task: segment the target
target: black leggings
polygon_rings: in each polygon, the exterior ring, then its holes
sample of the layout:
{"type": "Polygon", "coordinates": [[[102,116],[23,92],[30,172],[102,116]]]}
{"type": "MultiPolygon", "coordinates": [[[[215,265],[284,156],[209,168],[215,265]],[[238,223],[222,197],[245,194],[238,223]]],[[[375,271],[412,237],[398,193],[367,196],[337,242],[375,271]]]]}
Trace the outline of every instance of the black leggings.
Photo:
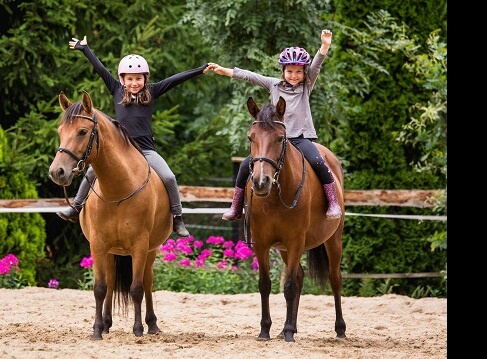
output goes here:
{"type": "MultiPolygon", "coordinates": [[[[301,150],[304,156],[308,161],[317,175],[322,185],[329,184],[334,182],[333,177],[323,158],[318,150],[311,140],[301,137],[296,138],[289,138],[290,142],[301,150]]],[[[240,188],[245,188],[246,183],[250,173],[249,163],[251,158],[250,155],[244,159],[240,165],[236,180],[236,186],[240,188]]]]}

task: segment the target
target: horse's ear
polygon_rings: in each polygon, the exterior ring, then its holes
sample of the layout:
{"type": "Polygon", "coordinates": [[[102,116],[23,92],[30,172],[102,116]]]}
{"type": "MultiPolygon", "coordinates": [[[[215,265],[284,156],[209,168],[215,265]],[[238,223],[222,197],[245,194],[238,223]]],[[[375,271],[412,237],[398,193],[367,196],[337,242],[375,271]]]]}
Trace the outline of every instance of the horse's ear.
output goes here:
{"type": "Polygon", "coordinates": [[[278,102],[276,106],[276,111],[278,115],[281,119],[284,118],[284,114],[286,109],[286,103],[285,99],[281,96],[280,95],[278,102]]]}
{"type": "Polygon", "coordinates": [[[66,96],[63,91],[61,91],[58,97],[60,105],[63,110],[63,111],[67,109],[72,103],[66,96]]]}
{"type": "Polygon", "coordinates": [[[254,101],[252,97],[249,97],[247,101],[247,107],[251,115],[254,119],[257,117],[257,113],[259,112],[259,108],[255,101],[254,101]]]}
{"type": "Polygon", "coordinates": [[[91,114],[93,109],[93,106],[91,98],[89,94],[84,90],[83,89],[82,103],[83,107],[86,112],[91,114]]]}

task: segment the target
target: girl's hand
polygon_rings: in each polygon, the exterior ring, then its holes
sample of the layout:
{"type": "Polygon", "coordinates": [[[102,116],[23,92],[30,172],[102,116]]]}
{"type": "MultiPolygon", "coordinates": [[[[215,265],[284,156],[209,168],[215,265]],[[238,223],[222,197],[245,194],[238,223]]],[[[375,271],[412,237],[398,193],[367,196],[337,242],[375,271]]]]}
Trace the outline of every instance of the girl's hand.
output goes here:
{"type": "Polygon", "coordinates": [[[83,39],[81,41],[75,38],[72,38],[72,41],[69,41],[69,45],[71,49],[76,49],[81,50],[83,49],[86,44],[87,46],[86,34],[83,39]]]}
{"type": "Polygon", "coordinates": [[[323,29],[321,33],[321,40],[322,44],[329,47],[331,45],[332,37],[332,33],[330,30],[326,29],[323,29]]]}

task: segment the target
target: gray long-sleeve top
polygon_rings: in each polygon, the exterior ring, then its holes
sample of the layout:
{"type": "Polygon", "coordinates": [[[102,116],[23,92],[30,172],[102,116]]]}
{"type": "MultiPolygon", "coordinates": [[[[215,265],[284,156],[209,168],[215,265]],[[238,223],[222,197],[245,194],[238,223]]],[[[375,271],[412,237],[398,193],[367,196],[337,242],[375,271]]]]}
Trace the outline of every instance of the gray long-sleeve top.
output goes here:
{"type": "Polygon", "coordinates": [[[281,95],[286,100],[286,111],[284,117],[284,121],[286,125],[286,135],[290,138],[298,137],[302,134],[306,138],[314,140],[317,136],[312,117],[309,99],[321,69],[321,65],[326,57],[318,51],[309,67],[305,83],[301,83],[294,87],[279,78],[265,76],[246,70],[235,67],[233,70],[233,74],[232,78],[249,82],[264,88],[268,90],[270,94],[272,104],[276,105],[281,95]]]}

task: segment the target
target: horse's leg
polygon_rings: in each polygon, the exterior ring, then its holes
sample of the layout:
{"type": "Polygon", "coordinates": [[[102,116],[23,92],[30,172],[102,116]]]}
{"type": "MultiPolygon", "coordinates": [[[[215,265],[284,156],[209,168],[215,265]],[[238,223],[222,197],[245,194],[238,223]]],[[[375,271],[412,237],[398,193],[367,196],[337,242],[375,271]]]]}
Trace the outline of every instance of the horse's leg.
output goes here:
{"type": "Polygon", "coordinates": [[[340,264],[342,256],[342,251],[341,236],[343,225],[341,223],[341,228],[339,227],[333,236],[325,242],[325,246],[329,260],[329,278],[334,298],[336,318],[335,323],[335,330],[337,334],[337,338],[345,338],[346,324],[343,318],[341,302],[342,277],[341,273],[340,264]]]}
{"type": "Polygon", "coordinates": [[[152,291],[153,287],[153,264],[155,260],[157,254],[157,250],[154,250],[148,253],[144,273],[144,287],[146,307],[146,312],[145,321],[148,326],[148,334],[155,334],[161,332],[161,331],[157,325],[157,317],[154,311],[152,291]]]}
{"type": "Polygon", "coordinates": [[[259,278],[258,285],[261,298],[261,319],[260,323],[261,329],[260,333],[257,339],[261,341],[270,340],[270,330],[272,323],[270,312],[269,298],[271,291],[271,281],[269,273],[270,269],[269,252],[269,248],[258,247],[254,243],[254,250],[258,259],[259,269],[259,278]]]}
{"type": "MultiPolygon", "coordinates": [[[[286,342],[294,342],[294,334],[297,333],[297,319],[300,296],[303,284],[304,276],[304,271],[300,263],[300,259],[303,251],[297,247],[295,248],[290,248],[285,252],[281,252],[281,256],[286,264],[286,279],[284,285],[284,296],[286,300],[286,319],[284,327],[279,336],[284,338],[286,342]]],[[[300,241],[296,241],[297,244],[300,241]]]]}
{"type": "MultiPolygon", "coordinates": [[[[103,339],[102,334],[104,327],[102,316],[103,307],[105,298],[107,293],[106,272],[106,251],[99,251],[94,248],[94,246],[91,246],[91,251],[93,259],[94,267],[94,295],[96,304],[95,315],[95,321],[93,325],[93,332],[92,339],[96,339],[98,340],[103,339]]],[[[91,241],[90,245],[93,243],[91,241]]]]}
{"type": "MultiPolygon", "coordinates": [[[[144,296],[144,287],[143,283],[144,273],[148,252],[147,243],[141,246],[146,248],[138,248],[132,255],[133,280],[130,289],[130,294],[134,304],[134,317],[133,333],[138,337],[143,336],[144,328],[142,323],[141,310],[142,301],[144,296]]],[[[139,243],[144,243],[141,238],[139,243]]]]}
{"type": "Polygon", "coordinates": [[[103,318],[103,322],[104,326],[103,333],[109,333],[109,329],[111,328],[112,324],[112,314],[113,298],[115,283],[116,274],[115,271],[116,271],[114,259],[114,254],[107,254],[107,262],[106,266],[107,266],[106,276],[107,288],[107,292],[104,303],[103,318]]]}

